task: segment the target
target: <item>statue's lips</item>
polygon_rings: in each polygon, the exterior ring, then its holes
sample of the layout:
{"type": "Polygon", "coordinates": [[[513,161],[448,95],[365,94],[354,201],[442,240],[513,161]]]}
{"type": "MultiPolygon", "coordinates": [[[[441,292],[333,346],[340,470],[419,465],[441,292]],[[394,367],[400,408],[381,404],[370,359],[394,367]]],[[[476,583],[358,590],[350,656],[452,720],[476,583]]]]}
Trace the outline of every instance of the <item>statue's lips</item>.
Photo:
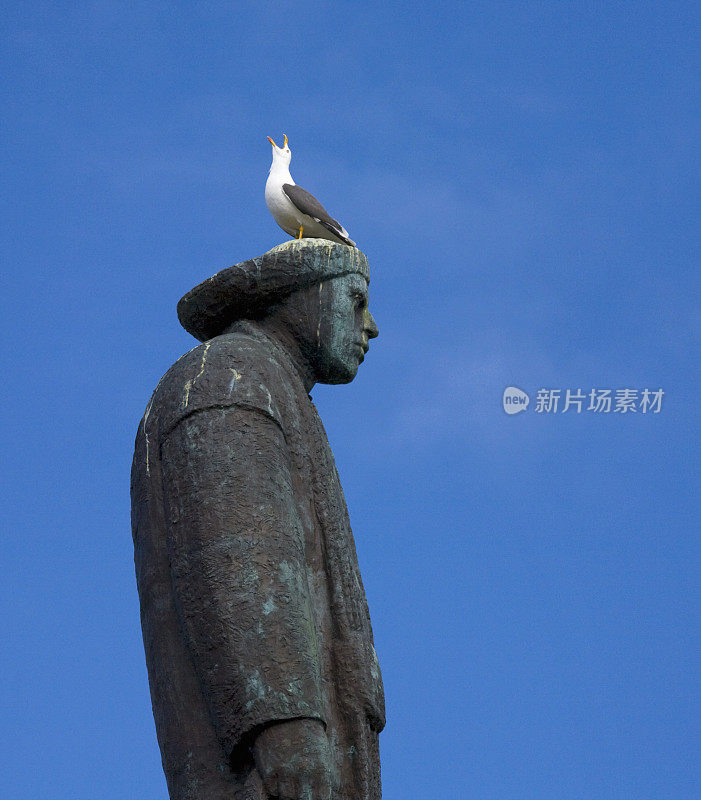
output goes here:
{"type": "Polygon", "coordinates": [[[361,364],[364,359],[365,355],[369,349],[369,344],[363,341],[364,342],[357,342],[353,343],[360,349],[360,358],[361,364]]]}

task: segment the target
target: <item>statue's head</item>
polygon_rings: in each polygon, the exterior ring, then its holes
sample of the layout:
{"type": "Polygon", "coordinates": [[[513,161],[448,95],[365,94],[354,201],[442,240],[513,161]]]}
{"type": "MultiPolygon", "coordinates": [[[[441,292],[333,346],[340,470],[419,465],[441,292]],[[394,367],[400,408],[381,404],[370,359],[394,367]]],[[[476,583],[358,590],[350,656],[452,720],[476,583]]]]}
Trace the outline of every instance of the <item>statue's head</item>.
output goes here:
{"type": "Polygon", "coordinates": [[[308,382],[338,384],[352,381],[369,347],[369,340],[378,335],[378,328],[368,308],[369,271],[366,257],[355,248],[322,240],[303,239],[285,243],[259,257],[221,271],[184,296],[178,305],[178,315],[183,326],[198,339],[205,341],[230,329],[233,324],[242,319],[255,320],[283,344],[300,364],[308,382]]]}
{"type": "Polygon", "coordinates": [[[331,384],[347,383],[353,380],[369,348],[369,341],[380,333],[368,307],[369,298],[367,281],[360,273],[350,273],[321,282],[317,285],[295,292],[273,309],[264,321],[265,327],[280,334],[284,340],[292,340],[295,348],[308,364],[315,382],[331,384]]]}

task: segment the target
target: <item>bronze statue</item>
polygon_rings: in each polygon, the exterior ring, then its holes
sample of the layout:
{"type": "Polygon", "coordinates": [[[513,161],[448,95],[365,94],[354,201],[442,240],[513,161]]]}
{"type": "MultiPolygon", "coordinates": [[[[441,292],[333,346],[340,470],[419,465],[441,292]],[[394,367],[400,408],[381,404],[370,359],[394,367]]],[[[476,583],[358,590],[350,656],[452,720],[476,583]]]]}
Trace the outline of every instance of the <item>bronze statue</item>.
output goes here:
{"type": "Polygon", "coordinates": [[[132,520],[143,632],[156,727],[171,800],[380,800],[378,735],[384,725],[384,696],[366,601],[344,498],[327,438],[309,394],[314,384],[351,382],[378,329],[368,309],[368,262],[363,254],[348,245],[303,238],[225,270],[196,287],[179,302],[178,315],[185,328],[203,342],[177,361],[157,386],[138,430],[132,474],[132,520]]]}

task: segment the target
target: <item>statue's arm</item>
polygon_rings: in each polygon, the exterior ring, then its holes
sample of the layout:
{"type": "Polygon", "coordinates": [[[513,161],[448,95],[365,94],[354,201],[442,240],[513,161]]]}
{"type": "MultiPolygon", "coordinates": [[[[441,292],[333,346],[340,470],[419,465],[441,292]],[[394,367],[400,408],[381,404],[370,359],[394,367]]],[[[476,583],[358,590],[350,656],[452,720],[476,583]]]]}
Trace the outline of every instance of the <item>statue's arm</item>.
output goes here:
{"type": "Polygon", "coordinates": [[[177,607],[220,741],[228,753],[255,743],[256,764],[263,773],[268,765],[272,781],[278,781],[280,769],[276,764],[285,747],[309,752],[303,762],[314,761],[314,751],[327,747],[321,693],[319,656],[306,569],[304,537],[294,496],[284,435],[277,422],[260,411],[235,407],[202,410],[180,421],[161,443],[165,507],[172,572],[177,607]],[[288,720],[290,735],[282,733],[288,720]]]}

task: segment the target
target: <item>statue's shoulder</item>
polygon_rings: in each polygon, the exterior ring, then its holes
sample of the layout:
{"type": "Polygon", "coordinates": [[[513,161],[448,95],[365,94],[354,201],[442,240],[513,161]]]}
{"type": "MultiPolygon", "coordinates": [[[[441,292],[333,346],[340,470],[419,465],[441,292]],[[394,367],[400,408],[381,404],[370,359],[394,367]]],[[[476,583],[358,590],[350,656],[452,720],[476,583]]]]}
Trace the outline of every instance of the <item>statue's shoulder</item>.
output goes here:
{"type": "Polygon", "coordinates": [[[201,410],[237,406],[264,413],[282,426],[282,415],[278,399],[284,375],[265,341],[243,333],[232,333],[219,336],[199,345],[181,357],[165,374],[154,393],[149,414],[157,418],[161,435],[167,434],[183,419],[201,410]]]}

